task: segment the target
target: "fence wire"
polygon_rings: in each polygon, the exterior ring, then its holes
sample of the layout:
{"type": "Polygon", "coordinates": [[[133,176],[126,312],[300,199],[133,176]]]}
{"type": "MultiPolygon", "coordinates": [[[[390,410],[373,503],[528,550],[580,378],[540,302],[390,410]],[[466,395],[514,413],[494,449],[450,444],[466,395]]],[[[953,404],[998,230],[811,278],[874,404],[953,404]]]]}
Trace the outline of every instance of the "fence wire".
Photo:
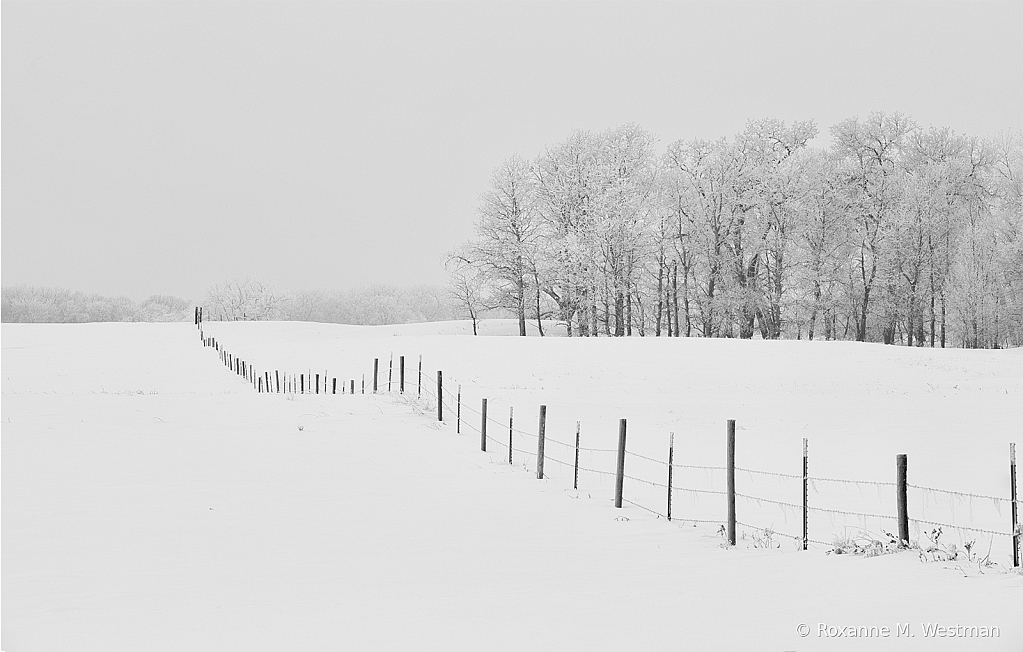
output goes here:
{"type": "MultiPolygon", "coordinates": [[[[255,366],[246,362],[247,381],[257,390],[260,379],[264,382],[264,393],[332,394],[331,375],[323,373],[323,392],[316,392],[314,373],[290,374],[286,372],[261,370],[257,376],[255,366]],[[302,392],[297,391],[304,376],[305,386],[302,392]],[[279,374],[280,390],[276,391],[279,374]]],[[[406,377],[406,390],[400,394],[413,400],[442,401],[447,397],[447,410],[457,410],[460,419],[471,432],[481,433],[481,429],[461,412],[482,418],[483,413],[464,401],[459,387],[457,392],[452,390],[451,379],[444,385],[440,396],[432,389],[429,374],[421,372],[414,390],[406,377]]],[[[940,494],[956,501],[992,501],[1000,516],[1002,503],[1023,504],[1023,500],[909,484],[907,488],[923,492],[925,497],[940,494]]],[[[908,520],[918,529],[923,524],[937,527],[996,536],[1013,537],[1014,533],[912,517],[908,520]]],[[[828,515],[834,525],[835,515],[860,519],[898,520],[895,516],[806,505],[806,511],[828,515]]],[[[819,493],[816,483],[833,483],[881,488],[896,487],[895,482],[857,480],[814,476],[805,476],[815,493],[819,493]]],[[[709,471],[727,471],[725,466],[668,463],[662,460],[626,450],[628,459],[635,458],[676,469],[687,469],[709,471]]],[[[805,507],[800,504],[735,492],[735,496],[751,502],[777,506],[781,508],[802,511],[805,507]]],[[[616,477],[616,472],[567,462],[545,453],[544,460],[599,476],[616,477]]],[[[572,451],[603,454],[618,454],[618,449],[592,448],[562,441],[545,435],[544,441],[560,445],[572,451]]],[[[242,363],[242,358],[217,343],[216,347],[204,344],[214,349],[220,361],[233,372],[242,375],[234,367],[242,363]]],[[[793,480],[804,480],[804,475],[735,467],[736,472],[793,480]]],[[[690,494],[694,497],[701,495],[728,496],[726,491],[673,485],[669,491],[690,494]]],[[[737,520],[735,524],[750,529],[801,541],[802,537],[752,525],[737,520]]],[[[524,457],[523,467],[534,464],[538,453],[511,445],[511,451],[524,457]]],[[[665,483],[625,474],[623,479],[661,489],[669,489],[665,483]]],[[[489,411],[485,419],[502,434],[509,431],[507,423],[489,411]]],[[[391,389],[395,382],[389,366],[388,383],[378,383],[376,394],[393,395],[397,390],[391,389]]],[[[682,516],[672,519],[679,523],[721,524],[725,519],[699,519],[682,516]]],[[[361,384],[352,393],[351,382],[335,376],[334,381],[341,381],[341,394],[365,392],[367,385],[361,384]]],[[[623,496],[623,502],[665,519],[665,514],[623,496]]],[[[509,430],[514,435],[538,440],[539,434],[526,431],[513,425],[509,430]]],[[[493,436],[488,432],[485,439],[508,452],[508,442],[493,436]]],[[[833,544],[813,539],[806,539],[810,543],[828,546],[833,544]]],[[[545,475],[557,480],[559,474],[551,475],[545,468],[545,475]]],[[[955,503],[950,501],[954,519],[955,503]]]]}

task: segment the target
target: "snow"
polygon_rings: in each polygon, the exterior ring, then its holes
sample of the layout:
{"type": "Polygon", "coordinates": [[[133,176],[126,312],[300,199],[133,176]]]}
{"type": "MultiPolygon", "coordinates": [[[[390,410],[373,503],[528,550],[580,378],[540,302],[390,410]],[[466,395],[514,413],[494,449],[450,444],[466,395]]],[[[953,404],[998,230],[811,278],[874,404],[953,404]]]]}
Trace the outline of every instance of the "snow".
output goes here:
{"type": "MultiPolygon", "coordinates": [[[[204,332],[260,370],[307,371],[370,383],[374,357],[380,359],[380,388],[386,389],[388,361],[394,355],[392,394],[263,396],[223,366],[190,324],[3,325],[2,464],[2,648],[31,649],[637,649],[1012,650],[1023,646],[1023,575],[1005,571],[1012,561],[1007,537],[991,538],[992,569],[964,563],[921,563],[913,551],[876,557],[828,555],[824,544],[803,552],[780,534],[778,549],[754,548],[750,529],[732,550],[724,548],[715,523],[694,525],[678,518],[724,519],[718,495],[675,493],[672,522],[631,505],[614,509],[612,477],[581,473],[579,491],[572,490],[572,470],[548,459],[543,482],[534,474],[535,455],[516,454],[514,466],[496,441],[480,452],[476,408],[488,397],[491,437],[504,442],[509,407],[515,407],[515,448],[535,452],[538,405],[547,404],[547,455],[570,462],[576,425],[580,420],[582,447],[614,449],[620,418],[628,418],[627,475],[664,484],[665,465],[631,455],[666,460],[669,433],[675,432],[675,463],[718,467],[724,463],[725,419],[737,419],[737,464],[743,468],[800,475],[803,437],[809,440],[811,475],[891,483],[896,453],[908,454],[911,484],[983,495],[1008,495],[1008,441],[1018,441],[1023,414],[1023,352],[910,349],[858,343],[634,338],[517,338],[515,323],[489,320],[478,338],[464,322],[371,327],[299,323],[207,323],[204,332]],[[429,396],[416,400],[418,355],[422,354],[426,395],[442,368],[446,390],[463,392],[463,421],[457,434],[454,400],[446,399],[443,425],[429,396]],[[995,638],[925,638],[923,623],[1000,628],[995,638]],[[889,627],[889,636],[866,639],[820,636],[819,624],[836,627],[889,627]],[[397,361],[406,355],[406,395],[397,395],[397,361]],[[899,623],[909,623],[913,637],[895,635],[899,623]]],[[[910,492],[910,516],[1008,532],[1008,503],[910,492]]],[[[894,515],[891,487],[817,482],[811,506],[894,515]]],[[[739,472],[737,491],[782,502],[801,502],[801,481],[739,472]]],[[[801,514],[739,498],[738,520],[798,536],[801,514]]],[[[829,542],[845,531],[879,533],[889,522],[811,513],[810,537],[829,542]]],[[[676,468],[674,485],[722,490],[723,472],[676,468]]],[[[663,514],[664,490],[626,479],[624,496],[663,514]]],[[[582,453],[582,465],[613,471],[613,453],[582,453]]],[[[989,537],[946,531],[948,541],[974,535],[986,554],[989,537]]]]}

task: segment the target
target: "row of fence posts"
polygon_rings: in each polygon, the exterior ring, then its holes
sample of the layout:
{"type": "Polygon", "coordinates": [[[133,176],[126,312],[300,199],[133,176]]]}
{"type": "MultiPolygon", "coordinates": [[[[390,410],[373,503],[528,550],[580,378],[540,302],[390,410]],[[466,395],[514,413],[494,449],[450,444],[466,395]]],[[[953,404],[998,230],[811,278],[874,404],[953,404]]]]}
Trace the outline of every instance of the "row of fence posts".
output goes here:
{"type": "MultiPolygon", "coordinates": [[[[726,421],[726,539],[731,546],[736,544],[735,437],[735,419],[726,421]]],[[[896,498],[899,545],[904,548],[909,542],[908,485],[908,455],[899,453],[896,457],[896,498]]],[[[1015,444],[1010,442],[1010,494],[1014,568],[1020,565],[1020,531],[1018,519],[1018,507],[1015,444]]],[[[624,488],[627,429],[627,419],[619,420],[619,432],[616,462],[614,508],[622,508],[624,488]]],[[[802,547],[805,551],[808,546],[809,481],[808,452],[808,440],[803,438],[802,497],[802,547]]],[[[228,367],[247,378],[255,373],[247,363],[222,350],[215,338],[204,338],[199,330],[205,346],[215,347],[228,367]]],[[[544,458],[547,405],[540,405],[536,470],[538,480],[544,479],[544,458]]],[[[674,433],[670,433],[667,479],[667,520],[672,521],[672,500],[674,444],[674,433]]],[[[483,398],[481,404],[480,446],[482,452],[487,452],[488,398],[483,398]]],[[[578,489],[581,422],[576,422],[574,454],[573,488],[578,489]]],[[[442,423],[444,418],[443,395],[443,372],[439,369],[436,376],[437,400],[437,420],[442,423]]],[[[508,463],[513,464],[514,407],[510,407],[508,426],[508,463]]],[[[399,393],[405,393],[405,355],[399,357],[399,393]]],[[[456,432],[461,432],[461,387],[459,384],[456,401],[456,432]]],[[[378,393],[379,358],[374,358],[372,384],[373,392],[378,393]]],[[[417,396],[421,396],[423,383],[422,358],[420,354],[418,362],[417,396]]],[[[388,364],[388,393],[391,389],[393,369],[393,353],[388,364]]],[[[194,323],[202,329],[202,307],[196,307],[194,323]]],[[[304,393],[305,380],[299,375],[300,390],[304,393]]],[[[279,373],[275,371],[278,393],[281,387],[279,373]]],[[[319,393],[319,374],[316,374],[316,393],[319,393]]],[[[333,378],[333,391],[336,395],[337,378],[333,378]]],[[[365,394],[365,376],[363,376],[361,393],[365,394]]],[[[354,395],[354,378],[350,383],[350,392],[354,395]]],[[[266,372],[269,392],[269,372],[266,372]]],[[[261,381],[257,391],[263,391],[261,381]]]]}
{"type": "MultiPolygon", "coordinates": [[[[735,545],[737,540],[735,472],[735,420],[726,420],[726,535],[729,545],[735,545]]],[[[908,547],[910,539],[908,501],[908,455],[899,453],[896,457],[896,495],[899,547],[908,547]]],[[[1019,567],[1020,537],[1019,531],[1015,444],[1010,442],[1010,492],[1013,551],[1013,567],[1019,567]]],[[[622,509],[624,489],[627,430],[627,419],[619,420],[619,433],[616,461],[614,507],[622,509]]],[[[808,439],[803,437],[802,492],[802,532],[801,545],[803,550],[808,549],[809,535],[809,492],[808,439]]],[[[540,405],[539,414],[537,459],[536,466],[538,479],[543,479],[547,405],[540,405]]],[[[667,520],[672,521],[672,507],[674,452],[674,433],[670,433],[667,470],[667,520]]],[[[488,399],[484,397],[481,401],[480,447],[482,452],[487,452],[488,399]]],[[[578,489],[580,438],[580,424],[577,420],[574,449],[573,488],[578,489]]],[[[514,413],[513,406],[509,409],[508,462],[512,463],[512,440],[514,413]]],[[[438,396],[442,396],[441,391],[441,373],[438,371],[438,396]]],[[[438,407],[438,421],[442,421],[442,413],[438,407]]],[[[459,414],[461,395],[459,391],[459,414]]]]}

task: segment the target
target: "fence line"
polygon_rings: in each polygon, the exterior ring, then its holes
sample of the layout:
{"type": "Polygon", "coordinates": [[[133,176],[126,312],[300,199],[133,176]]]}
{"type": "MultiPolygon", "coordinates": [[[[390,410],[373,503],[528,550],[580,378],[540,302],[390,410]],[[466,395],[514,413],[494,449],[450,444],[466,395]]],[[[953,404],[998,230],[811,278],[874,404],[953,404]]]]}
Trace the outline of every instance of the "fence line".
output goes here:
{"type": "MultiPolygon", "coordinates": [[[[730,472],[728,467],[708,465],[678,464],[624,449],[624,435],[620,440],[621,449],[590,448],[575,444],[571,444],[545,435],[543,441],[558,444],[576,452],[577,463],[571,464],[545,453],[542,458],[576,470],[576,478],[579,471],[603,476],[616,477],[616,472],[582,466],[578,461],[578,452],[606,454],[618,453],[620,466],[623,457],[640,459],[667,467],[669,475],[672,469],[688,469],[708,471],[729,471],[729,491],[677,486],[622,473],[619,465],[617,500],[660,517],[665,516],[662,512],[621,495],[621,482],[626,481],[659,489],[668,489],[668,494],[678,492],[694,495],[735,496],[754,503],[771,505],[802,512],[805,520],[809,511],[828,515],[834,525],[834,515],[849,516],[860,519],[875,519],[900,522],[900,535],[905,522],[933,525],[938,527],[1014,538],[1014,547],[1019,534],[978,527],[946,523],[908,516],[904,507],[905,489],[911,489],[923,492],[925,497],[932,494],[943,494],[960,501],[990,500],[1001,515],[1000,505],[1007,502],[1013,506],[1013,525],[1017,532],[1015,506],[1023,502],[1014,495],[1009,498],[908,484],[901,475],[899,482],[872,481],[811,476],[803,475],[732,466],[730,472]],[[816,482],[871,486],[878,488],[895,488],[901,492],[899,515],[895,516],[820,507],[761,497],[735,491],[732,487],[732,475],[734,471],[755,475],[802,481],[805,495],[806,487],[811,485],[819,495],[816,482]]],[[[201,312],[197,309],[196,321],[203,346],[215,349],[221,362],[235,373],[243,378],[259,393],[321,394],[337,394],[337,376],[331,376],[326,369],[321,382],[319,373],[313,374],[311,369],[304,373],[292,374],[278,370],[256,370],[250,363],[224,348],[217,339],[203,336],[201,312]]],[[[436,400],[438,420],[442,418],[443,403],[446,395],[449,403],[456,402],[459,433],[462,425],[461,410],[479,416],[500,429],[495,432],[514,434],[539,440],[539,434],[523,430],[492,416],[474,409],[471,404],[462,402],[461,384],[457,394],[450,389],[454,384],[449,377],[449,387],[443,387],[439,380],[441,372],[437,372],[439,394],[430,390],[431,382],[423,383],[422,355],[420,358],[416,400],[436,400]]],[[[487,433],[484,438],[510,452],[524,456],[522,464],[526,469],[535,457],[539,466],[537,452],[516,447],[509,440],[494,438],[487,433]]],[[[732,522],[746,528],[776,534],[803,542],[832,545],[808,538],[804,524],[804,536],[796,536],[741,522],[732,517],[732,522]]],[[[383,393],[378,384],[379,359],[375,357],[372,377],[373,393],[383,393]]],[[[721,523],[723,519],[702,519],[675,517],[674,521],[682,523],[721,523]]],[[[389,356],[387,394],[392,394],[393,352],[389,356]]],[[[345,394],[346,386],[354,393],[355,380],[341,380],[341,394],[345,394]]],[[[474,432],[482,432],[468,419],[464,425],[474,432]]],[[[399,393],[404,394],[403,374],[399,393]]],[[[954,502],[950,508],[955,519],[954,502]]],[[[363,375],[363,393],[365,393],[365,375],[363,375]]],[[[1013,472],[1016,466],[1013,455],[1013,472]]],[[[404,360],[401,356],[402,373],[404,360]]]]}

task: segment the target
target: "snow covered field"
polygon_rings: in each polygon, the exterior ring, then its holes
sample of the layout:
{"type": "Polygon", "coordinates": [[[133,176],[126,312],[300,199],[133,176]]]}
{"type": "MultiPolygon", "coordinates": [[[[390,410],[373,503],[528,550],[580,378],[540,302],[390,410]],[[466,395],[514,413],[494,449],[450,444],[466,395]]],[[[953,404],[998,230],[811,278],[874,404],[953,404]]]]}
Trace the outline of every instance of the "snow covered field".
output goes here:
{"type": "MultiPolygon", "coordinates": [[[[962,530],[946,531],[942,540],[959,545],[971,539],[998,565],[920,561],[915,551],[869,558],[825,554],[836,537],[865,531],[877,537],[894,522],[811,511],[810,538],[823,541],[804,553],[784,534],[800,535],[801,515],[784,505],[740,498],[738,520],[777,532],[778,547],[758,548],[748,527],[734,549],[724,549],[715,523],[696,524],[679,519],[724,520],[719,494],[676,492],[672,523],[632,504],[615,510],[611,477],[584,471],[573,491],[570,448],[579,420],[583,448],[614,449],[620,418],[627,418],[629,453],[666,461],[669,433],[675,432],[675,463],[715,467],[724,464],[725,419],[737,419],[737,466],[782,474],[801,474],[803,437],[809,440],[811,476],[885,483],[894,481],[896,453],[908,454],[910,484],[990,496],[1008,495],[1008,442],[1023,443],[1023,352],[910,349],[844,342],[474,337],[464,322],[371,328],[299,323],[206,323],[205,333],[261,371],[315,372],[361,383],[379,357],[381,387],[386,390],[388,359],[406,355],[407,395],[261,395],[221,364],[214,349],[202,347],[192,324],[2,325],[2,649],[66,649],[552,649],[1011,650],[1023,647],[1023,576],[1012,572],[1009,538],[962,530]],[[548,405],[546,481],[535,479],[535,455],[516,453],[513,466],[496,440],[481,453],[475,410],[488,397],[492,437],[504,442],[509,407],[515,408],[515,449],[535,452],[538,405],[548,405]],[[464,420],[457,435],[454,399],[445,398],[445,424],[438,424],[430,397],[437,369],[443,370],[446,390],[462,388],[464,420]],[[990,639],[927,635],[924,624],[998,629],[990,639]],[[423,355],[424,398],[416,401],[418,356],[423,355]]],[[[916,489],[910,492],[910,518],[1008,532],[1008,504],[916,489]]],[[[888,484],[814,483],[810,505],[882,515],[895,514],[894,493],[888,484]]],[[[801,502],[799,479],[739,472],[738,492],[784,503],[801,502]]],[[[716,470],[677,468],[674,485],[707,491],[723,490],[724,474],[716,470]]],[[[663,514],[663,488],[626,479],[625,497],[663,514]]],[[[628,456],[626,474],[664,484],[665,464],[628,456]]],[[[612,471],[614,454],[584,451],[581,466],[612,471]]],[[[507,334],[510,324],[486,321],[484,333],[507,334]]],[[[929,526],[915,521],[911,534],[918,539],[929,526]]]]}

